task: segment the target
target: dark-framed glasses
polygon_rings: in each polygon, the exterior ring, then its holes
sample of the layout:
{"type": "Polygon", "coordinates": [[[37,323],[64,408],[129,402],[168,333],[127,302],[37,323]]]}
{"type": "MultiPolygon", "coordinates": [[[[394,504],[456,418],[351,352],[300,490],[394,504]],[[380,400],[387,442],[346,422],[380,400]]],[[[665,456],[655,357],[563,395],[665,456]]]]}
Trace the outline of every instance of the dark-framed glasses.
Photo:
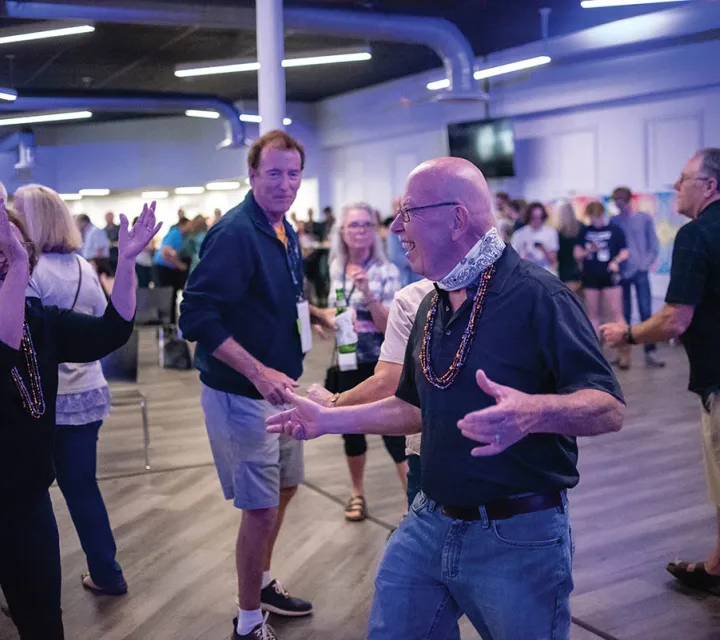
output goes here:
{"type": "Polygon", "coordinates": [[[707,181],[711,179],[710,177],[706,176],[688,176],[683,173],[680,177],[677,182],[678,186],[682,185],[685,182],[689,180],[700,181],[707,181]]]}
{"type": "Polygon", "coordinates": [[[397,215],[401,216],[402,220],[406,223],[410,221],[410,213],[416,211],[420,211],[434,208],[438,208],[448,206],[457,206],[461,203],[454,201],[449,202],[445,202],[426,205],[410,207],[402,205],[398,206],[397,215]]]}

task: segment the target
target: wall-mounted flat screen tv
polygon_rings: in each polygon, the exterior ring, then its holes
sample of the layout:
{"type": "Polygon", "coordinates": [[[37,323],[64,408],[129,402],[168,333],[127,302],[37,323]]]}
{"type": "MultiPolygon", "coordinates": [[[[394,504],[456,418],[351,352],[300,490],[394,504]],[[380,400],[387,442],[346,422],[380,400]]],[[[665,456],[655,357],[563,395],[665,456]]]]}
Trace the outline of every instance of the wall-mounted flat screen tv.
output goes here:
{"type": "Polygon", "coordinates": [[[514,154],[514,139],[512,123],[509,119],[494,119],[488,120],[449,124],[447,128],[449,147],[449,156],[465,158],[473,163],[482,171],[486,178],[515,177],[514,154]]]}

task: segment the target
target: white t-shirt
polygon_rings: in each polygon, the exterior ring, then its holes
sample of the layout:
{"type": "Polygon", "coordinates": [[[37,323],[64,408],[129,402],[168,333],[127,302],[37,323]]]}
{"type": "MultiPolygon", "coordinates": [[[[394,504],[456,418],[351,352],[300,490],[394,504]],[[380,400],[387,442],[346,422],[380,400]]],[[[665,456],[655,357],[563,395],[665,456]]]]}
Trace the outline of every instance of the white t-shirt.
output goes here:
{"type": "MultiPolygon", "coordinates": [[[[108,303],[99,282],[97,274],[91,264],[77,254],[64,254],[48,253],[40,257],[30,280],[28,295],[40,298],[43,306],[56,306],[62,309],[71,309],[78,288],[79,278],[79,268],[82,269],[82,281],[74,311],[95,316],[102,316],[108,303]]],[[[87,392],[107,386],[99,361],[89,363],[63,363],[59,365],[58,378],[58,395],[66,395],[87,392]]]]}
{"type": "MultiPolygon", "coordinates": [[[[384,341],[381,348],[380,361],[403,365],[405,358],[405,354],[410,334],[421,302],[434,288],[433,283],[426,279],[424,279],[405,287],[396,294],[390,309],[384,341]]],[[[409,452],[418,455],[420,451],[421,434],[415,434],[406,437],[406,447],[409,452]]]]}
{"type": "Polygon", "coordinates": [[[513,248],[517,251],[521,258],[526,259],[554,273],[555,271],[545,256],[541,249],[535,246],[537,243],[543,245],[547,251],[552,251],[557,252],[559,248],[559,236],[557,230],[548,225],[544,225],[538,229],[534,229],[531,225],[527,225],[517,230],[513,235],[511,241],[513,248]]]}

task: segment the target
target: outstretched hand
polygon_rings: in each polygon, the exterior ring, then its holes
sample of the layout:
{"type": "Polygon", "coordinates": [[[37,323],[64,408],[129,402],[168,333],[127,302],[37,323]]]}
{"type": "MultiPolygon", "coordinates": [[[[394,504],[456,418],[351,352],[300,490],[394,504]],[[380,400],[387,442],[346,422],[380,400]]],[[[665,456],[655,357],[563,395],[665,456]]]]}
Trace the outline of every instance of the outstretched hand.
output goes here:
{"type": "Polygon", "coordinates": [[[308,440],[316,438],[327,433],[324,427],[324,413],[329,411],[309,399],[301,397],[287,389],[283,395],[285,402],[294,406],[294,408],[269,417],[266,421],[266,430],[270,433],[284,434],[298,440],[308,440]]]}
{"type": "Polygon", "coordinates": [[[533,410],[532,396],[506,386],[491,381],[482,370],[477,370],[476,379],[479,388],[488,395],[495,399],[496,404],[487,408],[470,413],[458,422],[458,426],[465,437],[483,444],[484,446],[473,448],[470,454],[477,457],[498,455],[530,433],[538,418],[537,411],[533,410]]]}
{"type": "Polygon", "coordinates": [[[8,267],[16,263],[24,264],[28,264],[29,258],[28,253],[19,230],[10,222],[7,212],[5,200],[0,197],[0,256],[7,263],[8,267]]]}
{"type": "Polygon", "coordinates": [[[156,203],[154,200],[149,206],[145,204],[141,213],[135,225],[130,230],[128,219],[124,214],[120,214],[120,226],[118,240],[118,252],[119,258],[134,261],[137,256],[143,251],[160,229],[163,223],[156,223],[155,211],[156,203]]]}

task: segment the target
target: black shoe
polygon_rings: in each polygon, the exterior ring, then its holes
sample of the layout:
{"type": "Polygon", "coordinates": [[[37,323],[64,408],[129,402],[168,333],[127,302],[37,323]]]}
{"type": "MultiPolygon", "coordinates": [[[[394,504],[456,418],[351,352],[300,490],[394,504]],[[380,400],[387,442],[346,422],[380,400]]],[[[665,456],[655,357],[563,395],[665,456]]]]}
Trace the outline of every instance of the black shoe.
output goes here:
{"type": "Polygon", "coordinates": [[[312,603],[290,596],[288,593],[277,580],[273,580],[270,584],[261,591],[261,609],[281,616],[294,617],[299,617],[309,615],[312,611],[312,603]]]}
{"type": "Polygon", "coordinates": [[[279,640],[273,629],[267,623],[267,615],[262,623],[256,626],[250,633],[242,635],[237,633],[237,628],[238,618],[233,618],[233,631],[232,640],[279,640]]]}

